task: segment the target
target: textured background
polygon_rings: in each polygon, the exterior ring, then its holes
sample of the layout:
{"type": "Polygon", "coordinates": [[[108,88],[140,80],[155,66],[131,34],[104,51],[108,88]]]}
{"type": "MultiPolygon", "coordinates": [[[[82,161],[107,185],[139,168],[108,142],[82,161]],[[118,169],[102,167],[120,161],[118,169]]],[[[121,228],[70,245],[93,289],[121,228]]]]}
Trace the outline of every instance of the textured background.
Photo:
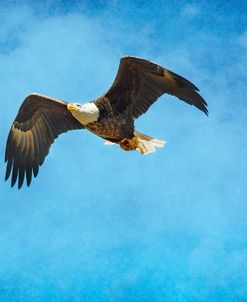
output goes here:
{"type": "Polygon", "coordinates": [[[0,155],[1,159],[0,172],[0,301],[162,301],[247,301],[247,200],[246,154],[247,150],[246,121],[247,117],[246,71],[247,53],[247,36],[246,1],[184,1],[45,1],[41,4],[24,1],[0,1],[0,155]],[[30,187],[18,190],[3,182],[5,170],[3,161],[6,138],[11,124],[23,99],[31,92],[38,92],[70,101],[86,102],[104,93],[111,84],[117,71],[119,59],[123,54],[148,58],[188,78],[198,86],[209,105],[210,114],[208,118],[196,109],[170,96],[163,96],[137,123],[136,129],[158,138],[167,140],[167,147],[146,157],[134,152],[127,153],[114,146],[104,146],[101,139],[85,131],[76,131],[61,136],[52,147],[44,165],[30,187]]]}

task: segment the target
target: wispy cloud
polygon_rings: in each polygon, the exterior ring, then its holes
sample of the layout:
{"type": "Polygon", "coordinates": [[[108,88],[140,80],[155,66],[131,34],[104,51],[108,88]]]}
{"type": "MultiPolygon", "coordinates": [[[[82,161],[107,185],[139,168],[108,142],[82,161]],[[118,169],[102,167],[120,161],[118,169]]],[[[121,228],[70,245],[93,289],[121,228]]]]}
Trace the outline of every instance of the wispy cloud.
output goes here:
{"type": "Polygon", "coordinates": [[[200,6],[198,4],[192,3],[194,4],[186,4],[183,8],[182,6],[181,13],[181,14],[183,17],[194,18],[200,15],[200,6]]]}
{"type": "Polygon", "coordinates": [[[241,45],[246,48],[247,48],[247,29],[245,32],[240,35],[239,39],[240,45],[241,45]]]}

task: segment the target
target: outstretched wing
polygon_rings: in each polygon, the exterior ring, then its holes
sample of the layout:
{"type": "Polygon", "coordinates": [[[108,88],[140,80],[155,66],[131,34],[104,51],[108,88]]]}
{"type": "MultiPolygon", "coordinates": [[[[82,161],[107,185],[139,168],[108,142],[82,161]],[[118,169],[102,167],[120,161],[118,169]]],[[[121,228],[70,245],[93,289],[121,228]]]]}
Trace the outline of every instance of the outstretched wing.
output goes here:
{"type": "Polygon", "coordinates": [[[208,115],[207,104],[203,98],[198,93],[199,89],[189,81],[182,77],[158,65],[147,60],[129,56],[121,58],[118,72],[114,82],[110,89],[105,95],[109,100],[111,104],[117,111],[122,112],[126,111],[135,118],[137,118],[148,110],[148,109],[162,94],[167,93],[175,96],[191,105],[195,106],[206,114],[208,115]]]}
{"type": "Polygon", "coordinates": [[[29,187],[32,177],[32,173],[36,177],[40,166],[42,165],[52,143],[58,135],[69,130],[84,128],[71,114],[67,109],[67,103],[63,101],[58,100],[37,94],[31,94],[24,100],[14,121],[10,130],[6,145],[5,162],[7,162],[6,175],[5,180],[7,180],[12,172],[11,186],[14,186],[18,177],[18,188],[21,188],[26,175],[27,184],[29,187]]]}

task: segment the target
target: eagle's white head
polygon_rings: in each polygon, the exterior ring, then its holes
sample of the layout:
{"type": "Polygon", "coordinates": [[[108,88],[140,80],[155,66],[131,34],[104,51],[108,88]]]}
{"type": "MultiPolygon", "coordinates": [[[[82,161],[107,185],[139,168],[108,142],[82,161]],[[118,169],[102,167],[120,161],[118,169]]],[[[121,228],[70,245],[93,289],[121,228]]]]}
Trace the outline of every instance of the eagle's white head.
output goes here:
{"type": "Polygon", "coordinates": [[[99,116],[99,110],[97,106],[93,103],[80,104],[78,103],[69,103],[67,106],[67,108],[71,113],[82,125],[86,125],[93,122],[97,121],[99,116]]]}

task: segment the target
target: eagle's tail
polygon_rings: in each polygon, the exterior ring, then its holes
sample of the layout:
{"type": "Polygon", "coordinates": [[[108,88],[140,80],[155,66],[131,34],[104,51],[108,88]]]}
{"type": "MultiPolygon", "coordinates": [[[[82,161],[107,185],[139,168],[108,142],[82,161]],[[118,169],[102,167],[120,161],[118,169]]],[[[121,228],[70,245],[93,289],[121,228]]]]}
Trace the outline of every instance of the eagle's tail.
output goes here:
{"type": "Polygon", "coordinates": [[[159,140],[141,133],[137,131],[134,131],[134,138],[131,140],[134,140],[136,145],[136,151],[137,149],[140,153],[145,155],[151,153],[156,152],[156,148],[160,148],[165,146],[164,145],[167,143],[165,141],[159,140]]]}
{"type": "MultiPolygon", "coordinates": [[[[165,147],[163,146],[167,143],[166,142],[161,140],[155,139],[151,137],[141,133],[137,131],[134,131],[134,136],[130,139],[125,138],[118,143],[121,148],[126,151],[137,150],[142,154],[146,155],[147,154],[151,153],[156,152],[156,148],[165,147]]],[[[105,141],[106,146],[107,145],[111,145],[116,144],[109,141],[105,141]]]]}

